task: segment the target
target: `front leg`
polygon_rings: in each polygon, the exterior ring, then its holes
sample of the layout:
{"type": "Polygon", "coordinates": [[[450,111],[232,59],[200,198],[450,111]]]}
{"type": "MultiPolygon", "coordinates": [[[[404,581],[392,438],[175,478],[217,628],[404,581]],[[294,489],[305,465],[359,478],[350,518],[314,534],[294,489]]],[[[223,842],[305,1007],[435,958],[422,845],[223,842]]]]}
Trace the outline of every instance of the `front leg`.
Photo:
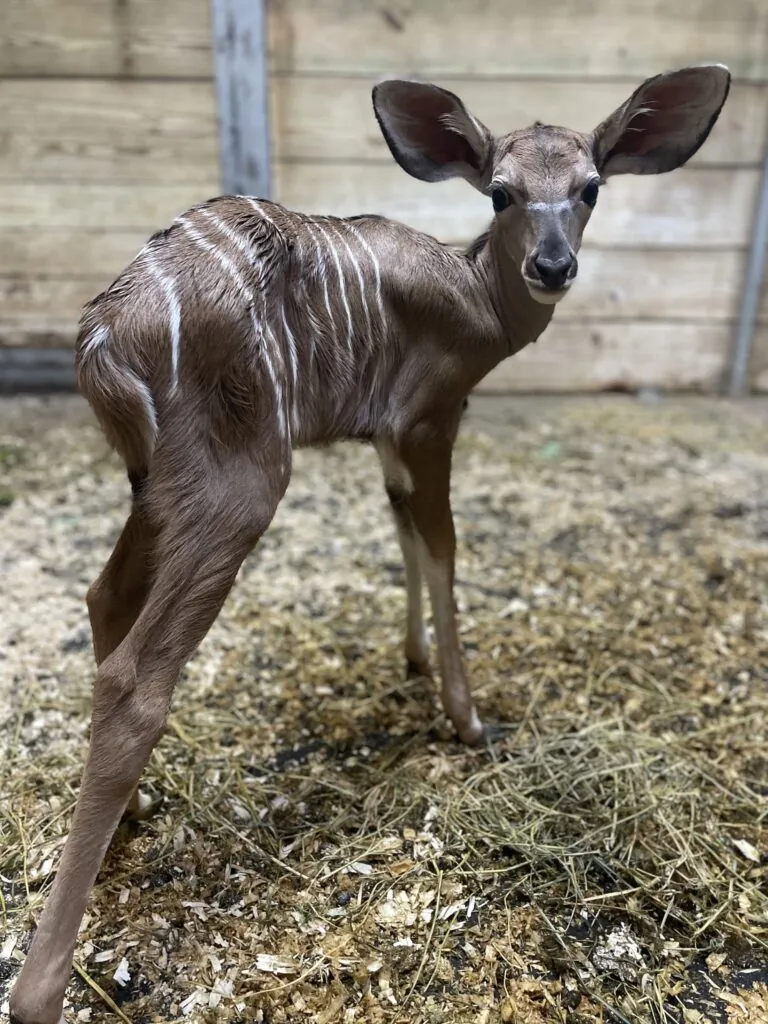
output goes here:
{"type": "MultiPolygon", "coordinates": [[[[397,475],[397,499],[394,503],[401,540],[404,532],[418,558],[418,564],[425,576],[430,596],[442,683],[442,699],[444,708],[463,742],[474,744],[482,737],[483,727],[473,703],[459,642],[454,595],[455,532],[450,504],[450,475],[454,431],[421,430],[398,443],[393,451],[402,470],[397,475]]],[[[409,586],[409,635],[411,624],[411,590],[409,586]]],[[[392,472],[388,481],[388,491],[392,491],[392,472]]],[[[408,581],[408,563],[406,554],[406,577],[408,581]]]]}
{"type": "Polygon", "coordinates": [[[431,676],[428,638],[423,616],[423,582],[420,561],[419,545],[408,502],[408,496],[413,488],[410,475],[401,462],[394,446],[388,442],[380,441],[375,445],[382,465],[385,486],[397,531],[398,539],[403,557],[407,602],[407,620],[405,646],[406,667],[408,676],[431,676]]]}

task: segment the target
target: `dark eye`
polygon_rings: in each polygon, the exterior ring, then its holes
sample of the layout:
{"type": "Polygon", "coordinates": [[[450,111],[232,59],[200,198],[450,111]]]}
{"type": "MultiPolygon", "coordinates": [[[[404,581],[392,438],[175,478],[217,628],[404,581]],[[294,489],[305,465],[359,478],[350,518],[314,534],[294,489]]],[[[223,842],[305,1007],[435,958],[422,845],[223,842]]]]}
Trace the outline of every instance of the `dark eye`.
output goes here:
{"type": "Polygon", "coordinates": [[[582,193],[581,200],[587,205],[593,209],[596,204],[599,191],[599,185],[597,181],[592,181],[587,184],[582,193]]]}
{"type": "Polygon", "coordinates": [[[511,198],[505,190],[501,188],[494,188],[492,191],[491,196],[493,207],[496,212],[500,212],[511,204],[511,198]]]}

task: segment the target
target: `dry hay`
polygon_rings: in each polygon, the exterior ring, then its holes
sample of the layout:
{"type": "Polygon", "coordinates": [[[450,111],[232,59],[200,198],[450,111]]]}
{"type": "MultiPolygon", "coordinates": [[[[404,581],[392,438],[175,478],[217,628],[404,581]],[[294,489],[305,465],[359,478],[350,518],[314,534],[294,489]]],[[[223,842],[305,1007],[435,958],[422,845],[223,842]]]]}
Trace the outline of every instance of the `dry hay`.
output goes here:
{"type": "MultiPolygon", "coordinates": [[[[516,404],[468,422],[456,456],[454,499],[460,542],[458,594],[464,643],[482,715],[501,725],[490,747],[472,752],[456,744],[440,713],[431,682],[404,679],[400,650],[404,604],[400,561],[373,454],[357,446],[298,454],[292,487],[266,539],[246,564],[225,610],[180,683],[167,735],[152,758],[147,781],[166,801],[151,823],[118,831],[81,932],[69,1019],[146,1021],[479,1022],[756,1022],[768,1020],[768,824],[768,604],[768,424],[764,408],[706,401],[656,405],[615,400],[516,404]]],[[[15,403],[0,424],[6,473],[0,541],[0,811],[1,875],[0,1005],[26,947],[70,819],[84,752],[92,665],[84,595],[122,525],[128,496],[124,478],[78,406],[66,402],[36,433],[17,423],[38,416],[34,404],[15,403]]]]}

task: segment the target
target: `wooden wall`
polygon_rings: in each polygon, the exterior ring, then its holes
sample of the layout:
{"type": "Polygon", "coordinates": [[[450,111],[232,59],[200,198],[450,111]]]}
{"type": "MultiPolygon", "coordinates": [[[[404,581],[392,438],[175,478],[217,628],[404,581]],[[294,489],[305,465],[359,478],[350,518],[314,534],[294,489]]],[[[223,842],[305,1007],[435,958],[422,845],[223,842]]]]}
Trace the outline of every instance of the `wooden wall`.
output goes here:
{"type": "MultiPolygon", "coordinates": [[[[370,109],[370,87],[377,78],[393,74],[429,78],[458,92],[488,126],[504,131],[540,119],[587,130],[620,103],[643,76],[688,63],[719,61],[728,64],[737,80],[718,127],[688,168],[663,177],[614,179],[601,195],[581,260],[581,279],[541,343],[500,367],[485,384],[496,390],[573,390],[644,384],[672,388],[716,388],[727,364],[768,125],[768,0],[553,0],[544,5],[512,0],[272,0],[269,13],[272,116],[277,199],[308,211],[342,214],[367,211],[392,215],[453,242],[466,242],[489,220],[488,202],[459,181],[430,186],[410,179],[391,161],[370,109]]],[[[208,0],[3,0],[0,4],[0,346],[71,347],[79,305],[107,284],[153,232],[189,205],[220,191],[208,0]]],[[[751,383],[768,391],[768,296],[764,297],[751,383]]]]}

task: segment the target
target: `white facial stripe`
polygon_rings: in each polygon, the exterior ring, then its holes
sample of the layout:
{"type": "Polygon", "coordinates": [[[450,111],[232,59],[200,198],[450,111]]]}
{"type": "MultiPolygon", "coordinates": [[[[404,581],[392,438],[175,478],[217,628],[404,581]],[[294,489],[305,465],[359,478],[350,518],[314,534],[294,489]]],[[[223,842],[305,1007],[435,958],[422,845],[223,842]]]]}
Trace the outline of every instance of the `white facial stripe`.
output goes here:
{"type": "Polygon", "coordinates": [[[171,342],[171,368],[172,392],[178,388],[178,367],[180,340],[180,305],[178,295],[173,281],[161,271],[155,262],[148,248],[144,248],[143,257],[146,265],[151,274],[160,285],[165,294],[169,309],[169,327],[171,342]]]}
{"type": "Polygon", "coordinates": [[[542,211],[557,212],[572,208],[574,204],[573,200],[567,199],[552,203],[534,202],[530,202],[525,205],[525,209],[532,211],[542,211]]]}

